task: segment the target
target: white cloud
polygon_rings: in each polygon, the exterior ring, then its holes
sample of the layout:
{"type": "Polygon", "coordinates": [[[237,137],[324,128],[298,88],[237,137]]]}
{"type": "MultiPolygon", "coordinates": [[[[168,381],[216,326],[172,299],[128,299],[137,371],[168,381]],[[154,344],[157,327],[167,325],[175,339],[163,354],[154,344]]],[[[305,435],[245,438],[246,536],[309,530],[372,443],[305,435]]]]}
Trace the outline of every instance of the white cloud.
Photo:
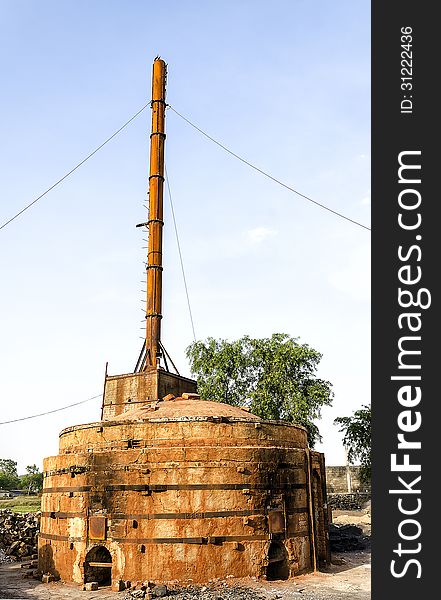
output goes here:
{"type": "Polygon", "coordinates": [[[256,228],[246,231],[245,235],[248,241],[254,244],[258,244],[269,238],[273,237],[279,233],[275,230],[263,227],[256,227],[256,228]]]}
{"type": "Polygon", "coordinates": [[[369,194],[362,198],[361,203],[363,205],[371,205],[371,198],[370,194],[369,194]]]}

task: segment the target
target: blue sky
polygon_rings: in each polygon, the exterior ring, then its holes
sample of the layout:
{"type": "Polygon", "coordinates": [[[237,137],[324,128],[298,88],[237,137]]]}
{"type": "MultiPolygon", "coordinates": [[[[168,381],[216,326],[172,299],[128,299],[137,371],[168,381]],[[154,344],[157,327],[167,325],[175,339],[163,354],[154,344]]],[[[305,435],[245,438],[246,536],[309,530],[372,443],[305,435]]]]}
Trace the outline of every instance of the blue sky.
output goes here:
{"type": "MultiPolygon", "coordinates": [[[[0,221],[5,221],[82,159],[150,99],[151,61],[159,54],[168,62],[168,102],[232,150],[298,190],[368,226],[370,217],[370,5],[367,1],[182,2],[118,1],[2,1],[0,5],[2,94],[0,115],[2,182],[0,221]]],[[[344,459],[340,436],[332,423],[334,417],[351,413],[370,399],[370,233],[322,210],[276,185],[224,153],[168,110],[166,158],[198,338],[215,337],[265,336],[284,331],[324,353],[319,375],[334,383],[334,407],[325,410],[319,425],[328,464],[340,464],[344,459]]],[[[147,110],[120,135],[33,208],[0,232],[1,303],[2,319],[0,342],[2,420],[17,418],[83,400],[101,392],[106,360],[112,374],[132,371],[142,342],[143,236],[135,224],[145,220],[150,116],[147,110]]],[[[1,427],[0,456],[18,460],[20,469],[57,452],[58,434],[63,427],[99,419],[99,400],[46,417],[1,427]]],[[[163,343],[183,373],[189,374],[184,352],[192,337],[169,206],[166,198],[163,343]]]]}

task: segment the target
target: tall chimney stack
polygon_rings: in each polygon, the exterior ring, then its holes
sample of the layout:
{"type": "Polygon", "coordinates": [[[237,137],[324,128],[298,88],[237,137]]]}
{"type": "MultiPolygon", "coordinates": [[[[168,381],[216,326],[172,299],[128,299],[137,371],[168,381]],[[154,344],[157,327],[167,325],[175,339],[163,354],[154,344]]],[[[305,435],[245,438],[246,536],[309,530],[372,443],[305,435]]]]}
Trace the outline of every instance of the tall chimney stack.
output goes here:
{"type": "Polygon", "coordinates": [[[165,112],[166,78],[167,74],[166,63],[158,57],[154,60],[152,78],[152,126],[150,140],[149,212],[148,221],[147,291],[146,308],[146,355],[145,368],[159,365],[161,354],[160,336],[161,332],[162,306],[162,269],[163,206],[164,166],[165,126],[165,112]]]}
{"type": "Polygon", "coordinates": [[[164,347],[161,340],[162,298],[162,264],[164,163],[166,91],[167,68],[165,62],[157,56],[153,63],[151,104],[152,112],[152,126],[150,140],[149,213],[147,222],[138,224],[137,227],[148,225],[147,279],[146,286],[146,330],[145,341],[132,374],[109,375],[106,368],[102,409],[102,421],[110,421],[121,415],[149,402],[161,400],[169,396],[179,397],[186,393],[197,393],[197,385],[196,381],[180,375],[164,347]],[[167,358],[176,372],[169,371],[167,358]]]}

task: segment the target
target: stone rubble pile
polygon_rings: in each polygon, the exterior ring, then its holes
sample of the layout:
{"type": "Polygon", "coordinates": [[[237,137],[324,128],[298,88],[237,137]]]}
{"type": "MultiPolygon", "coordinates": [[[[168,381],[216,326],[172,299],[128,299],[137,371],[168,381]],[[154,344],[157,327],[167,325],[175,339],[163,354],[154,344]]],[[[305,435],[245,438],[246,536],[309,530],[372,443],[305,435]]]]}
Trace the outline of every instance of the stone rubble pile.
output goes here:
{"type": "Polygon", "coordinates": [[[8,563],[13,562],[13,558],[11,556],[5,555],[7,554],[3,551],[5,550],[0,549],[0,564],[8,563]]]}
{"type": "Polygon", "coordinates": [[[362,493],[359,492],[355,493],[328,493],[328,503],[332,509],[337,510],[359,510],[369,501],[371,497],[371,493],[362,493]]]}
{"type": "Polygon", "coordinates": [[[137,599],[146,600],[154,598],[167,598],[167,600],[263,600],[264,596],[254,590],[243,587],[230,586],[224,583],[219,583],[215,585],[203,586],[191,585],[169,589],[163,585],[157,586],[145,585],[128,590],[122,600],[133,600],[137,599]]]}
{"type": "Polygon", "coordinates": [[[37,554],[37,537],[39,529],[40,519],[40,513],[15,513],[8,509],[0,509],[0,562],[9,562],[12,560],[21,560],[25,558],[30,558],[37,554]]]}
{"type": "Polygon", "coordinates": [[[335,524],[330,524],[329,533],[330,546],[331,552],[346,552],[359,550],[363,550],[369,547],[370,542],[370,538],[364,535],[362,530],[360,527],[350,524],[337,525],[335,524]]]}

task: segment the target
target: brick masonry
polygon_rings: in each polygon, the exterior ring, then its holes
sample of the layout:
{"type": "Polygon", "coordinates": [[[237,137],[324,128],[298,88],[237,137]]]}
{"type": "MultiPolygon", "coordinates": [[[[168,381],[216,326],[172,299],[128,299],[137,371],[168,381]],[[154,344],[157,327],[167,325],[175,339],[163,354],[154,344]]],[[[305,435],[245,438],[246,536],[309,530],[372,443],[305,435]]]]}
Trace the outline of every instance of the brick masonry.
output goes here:
{"type": "Polygon", "coordinates": [[[227,576],[261,576],[266,574],[272,545],[277,542],[286,550],[288,574],[297,575],[329,562],[328,518],[324,456],[308,449],[306,429],[285,423],[263,420],[238,408],[210,401],[177,399],[136,408],[113,419],[67,428],[60,433],[60,455],[45,459],[41,530],[39,541],[39,568],[65,580],[83,583],[110,575],[112,580],[198,581],[227,576]]]}

